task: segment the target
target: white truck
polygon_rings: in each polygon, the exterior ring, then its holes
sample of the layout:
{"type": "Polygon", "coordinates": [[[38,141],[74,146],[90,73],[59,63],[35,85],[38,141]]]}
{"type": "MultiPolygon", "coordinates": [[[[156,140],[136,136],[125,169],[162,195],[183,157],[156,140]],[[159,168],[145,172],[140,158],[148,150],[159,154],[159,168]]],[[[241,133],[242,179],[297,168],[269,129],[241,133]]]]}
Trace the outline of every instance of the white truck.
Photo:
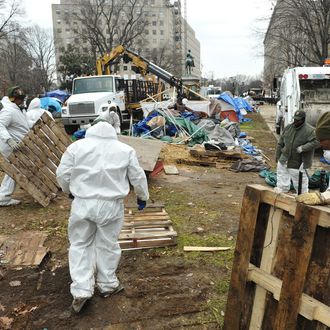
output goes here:
{"type": "Polygon", "coordinates": [[[111,105],[115,104],[118,112],[121,122],[128,113],[125,109],[125,99],[123,79],[119,76],[113,75],[104,75],[102,76],[93,76],[81,77],[74,79],[72,89],[72,94],[68,99],[65,106],[62,109],[62,119],[65,129],[68,134],[73,134],[81,125],[85,125],[90,123],[103,111],[107,110],[111,105]]]}
{"type": "Polygon", "coordinates": [[[298,67],[286,69],[281,79],[280,92],[280,100],[277,104],[276,119],[276,133],[279,134],[283,131],[284,127],[293,121],[294,113],[298,110],[304,110],[306,113],[306,121],[310,124],[315,127],[318,119],[324,112],[330,111],[330,67],[298,67]]]}

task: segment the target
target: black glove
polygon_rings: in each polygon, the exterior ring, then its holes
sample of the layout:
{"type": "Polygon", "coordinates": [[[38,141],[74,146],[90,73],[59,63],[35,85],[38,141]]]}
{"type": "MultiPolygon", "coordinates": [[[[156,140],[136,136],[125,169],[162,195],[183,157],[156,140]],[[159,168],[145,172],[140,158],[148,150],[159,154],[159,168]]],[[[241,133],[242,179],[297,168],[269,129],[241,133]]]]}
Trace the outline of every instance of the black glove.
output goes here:
{"type": "Polygon", "coordinates": [[[69,197],[72,201],[74,198],[74,197],[70,192],[69,197]]]}
{"type": "Polygon", "coordinates": [[[137,198],[138,211],[139,210],[143,210],[146,206],[146,201],[140,200],[142,199],[137,198]]]}

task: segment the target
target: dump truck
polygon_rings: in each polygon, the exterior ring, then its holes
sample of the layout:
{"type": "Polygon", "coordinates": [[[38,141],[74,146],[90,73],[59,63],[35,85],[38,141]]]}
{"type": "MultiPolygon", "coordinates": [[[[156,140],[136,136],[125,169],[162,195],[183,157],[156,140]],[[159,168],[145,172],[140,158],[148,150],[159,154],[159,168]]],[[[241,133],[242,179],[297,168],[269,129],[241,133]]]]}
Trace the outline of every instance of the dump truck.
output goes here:
{"type": "Polygon", "coordinates": [[[280,93],[280,99],[277,104],[276,119],[276,133],[280,135],[285,126],[292,122],[294,114],[297,110],[304,110],[306,113],[306,121],[310,124],[315,127],[318,119],[323,113],[330,111],[330,67],[296,67],[294,68],[288,68],[284,73],[281,80],[280,93]]]}

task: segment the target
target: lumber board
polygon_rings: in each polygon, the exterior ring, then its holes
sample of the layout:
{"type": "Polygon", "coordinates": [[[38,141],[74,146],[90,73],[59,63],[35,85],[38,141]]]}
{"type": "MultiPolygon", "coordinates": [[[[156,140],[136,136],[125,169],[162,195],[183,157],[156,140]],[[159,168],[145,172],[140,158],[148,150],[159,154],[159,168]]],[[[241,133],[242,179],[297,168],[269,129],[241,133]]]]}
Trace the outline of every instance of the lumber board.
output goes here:
{"type": "MultiPolygon", "coordinates": [[[[269,187],[258,184],[254,184],[250,186],[261,191],[261,202],[280,208],[286,211],[291,215],[294,216],[296,212],[297,203],[294,196],[287,194],[276,194],[273,189],[269,188],[269,187]]],[[[312,207],[320,211],[321,211],[318,222],[318,225],[326,228],[330,228],[330,206],[314,206],[312,207]]]]}
{"type": "Polygon", "coordinates": [[[273,329],[280,330],[286,330],[295,329],[297,320],[299,303],[303,290],[307,271],[313,245],[313,241],[320,212],[317,210],[302,204],[298,204],[293,222],[293,225],[291,239],[288,243],[290,247],[290,254],[286,269],[284,271],[282,288],[273,329]]]}
{"type": "Polygon", "coordinates": [[[119,135],[118,140],[130,146],[136,151],[138,159],[140,165],[145,171],[152,172],[154,169],[164,143],[160,141],[151,140],[147,139],[140,138],[128,136],[119,135]]]}
{"type": "Polygon", "coordinates": [[[0,248],[5,251],[3,258],[9,266],[13,267],[22,266],[36,266],[40,264],[48,252],[48,248],[43,246],[44,242],[47,238],[47,234],[42,232],[34,231],[26,231],[28,232],[23,232],[10,237],[6,236],[2,236],[0,240],[0,248]]]}
{"type": "Polygon", "coordinates": [[[249,261],[250,259],[258,213],[261,193],[257,190],[247,186],[243,198],[241,214],[241,218],[234,256],[234,262],[231,277],[231,284],[228,295],[228,299],[225,313],[226,317],[224,327],[225,330],[232,330],[239,329],[240,319],[241,314],[244,307],[244,296],[245,288],[248,272],[249,261]]]}
{"type": "Polygon", "coordinates": [[[183,250],[186,251],[190,252],[194,251],[207,252],[226,251],[233,249],[230,247],[207,247],[189,246],[184,246],[183,250]]]}
{"type": "MultiPolygon", "coordinates": [[[[264,249],[261,260],[260,269],[266,271],[267,273],[271,273],[273,269],[274,265],[274,260],[276,253],[277,246],[278,242],[279,228],[283,213],[283,210],[272,207],[269,214],[265,240],[264,249]]],[[[249,330],[255,330],[262,329],[262,326],[266,303],[266,299],[267,291],[260,286],[256,288],[255,293],[250,325],[249,330]]]]}
{"type": "MultiPolygon", "coordinates": [[[[309,320],[315,320],[320,322],[329,327],[330,327],[330,307],[304,293],[303,293],[298,304],[298,309],[300,314],[309,320]]],[[[252,264],[250,264],[249,267],[248,280],[254,282],[259,286],[272,293],[272,294],[276,300],[279,300],[283,282],[275,276],[271,275],[252,264]]]]}
{"type": "Polygon", "coordinates": [[[32,183],[19,171],[11,164],[6,161],[3,161],[1,165],[1,166],[7,174],[13,178],[19,185],[38,201],[42,206],[46,207],[49,203],[51,198],[49,197],[45,198],[44,194],[32,183]]]}

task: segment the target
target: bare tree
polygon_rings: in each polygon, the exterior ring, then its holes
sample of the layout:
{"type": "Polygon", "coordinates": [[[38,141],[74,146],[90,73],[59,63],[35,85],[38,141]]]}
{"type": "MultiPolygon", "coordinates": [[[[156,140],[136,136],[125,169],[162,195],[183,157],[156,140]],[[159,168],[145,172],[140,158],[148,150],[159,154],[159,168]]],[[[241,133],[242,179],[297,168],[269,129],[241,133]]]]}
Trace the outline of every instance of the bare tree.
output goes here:
{"type": "Polygon", "coordinates": [[[30,75],[32,63],[31,59],[29,55],[26,51],[21,42],[24,37],[22,34],[21,28],[20,30],[16,24],[15,28],[15,32],[3,39],[0,46],[1,70],[0,74],[3,78],[3,84],[7,87],[14,85],[20,85],[27,93],[32,92],[31,83],[31,79],[30,75]]]}
{"type": "Polygon", "coordinates": [[[89,42],[94,54],[101,55],[112,49],[119,44],[126,47],[130,47],[135,50],[139,50],[143,42],[141,37],[148,23],[144,10],[144,6],[141,0],[129,0],[125,1],[119,0],[80,0],[78,8],[74,12],[67,16],[66,20],[70,23],[73,32],[80,40],[89,42]],[[81,24],[74,24],[78,22],[81,24]]]}
{"type": "Polygon", "coordinates": [[[270,23],[271,25],[268,31],[268,38],[273,39],[274,47],[277,47],[277,52],[270,51],[264,55],[277,57],[279,61],[286,61],[287,64],[295,66],[304,64],[317,65],[323,65],[324,61],[329,55],[328,50],[330,39],[330,0],[280,0],[277,5],[272,19],[270,23]]]}
{"type": "Polygon", "coordinates": [[[23,12],[21,9],[21,4],[19,0],[13,0],[8,2],[5,0],[0,0],[0,40],[4,38],[9,34],[15,31],[15,26],[16,25],[12,24],[18,16],[20,16],[23,12]]]}
{"type": "Polygon", "coordinates": [[[38,91],[41,92],[49,90],[54,80],[55,71],[56,71],[54,59],[54,52],[55,54],[53,39],[49,31],[38,26],[39,25],[35,25],[30,27],[25,30],[24,37],[25,48],[31,59],[33,63],[32,70],[33,74],[32,77],[39,82],[38,83],[42,90],[38,91]]]}

